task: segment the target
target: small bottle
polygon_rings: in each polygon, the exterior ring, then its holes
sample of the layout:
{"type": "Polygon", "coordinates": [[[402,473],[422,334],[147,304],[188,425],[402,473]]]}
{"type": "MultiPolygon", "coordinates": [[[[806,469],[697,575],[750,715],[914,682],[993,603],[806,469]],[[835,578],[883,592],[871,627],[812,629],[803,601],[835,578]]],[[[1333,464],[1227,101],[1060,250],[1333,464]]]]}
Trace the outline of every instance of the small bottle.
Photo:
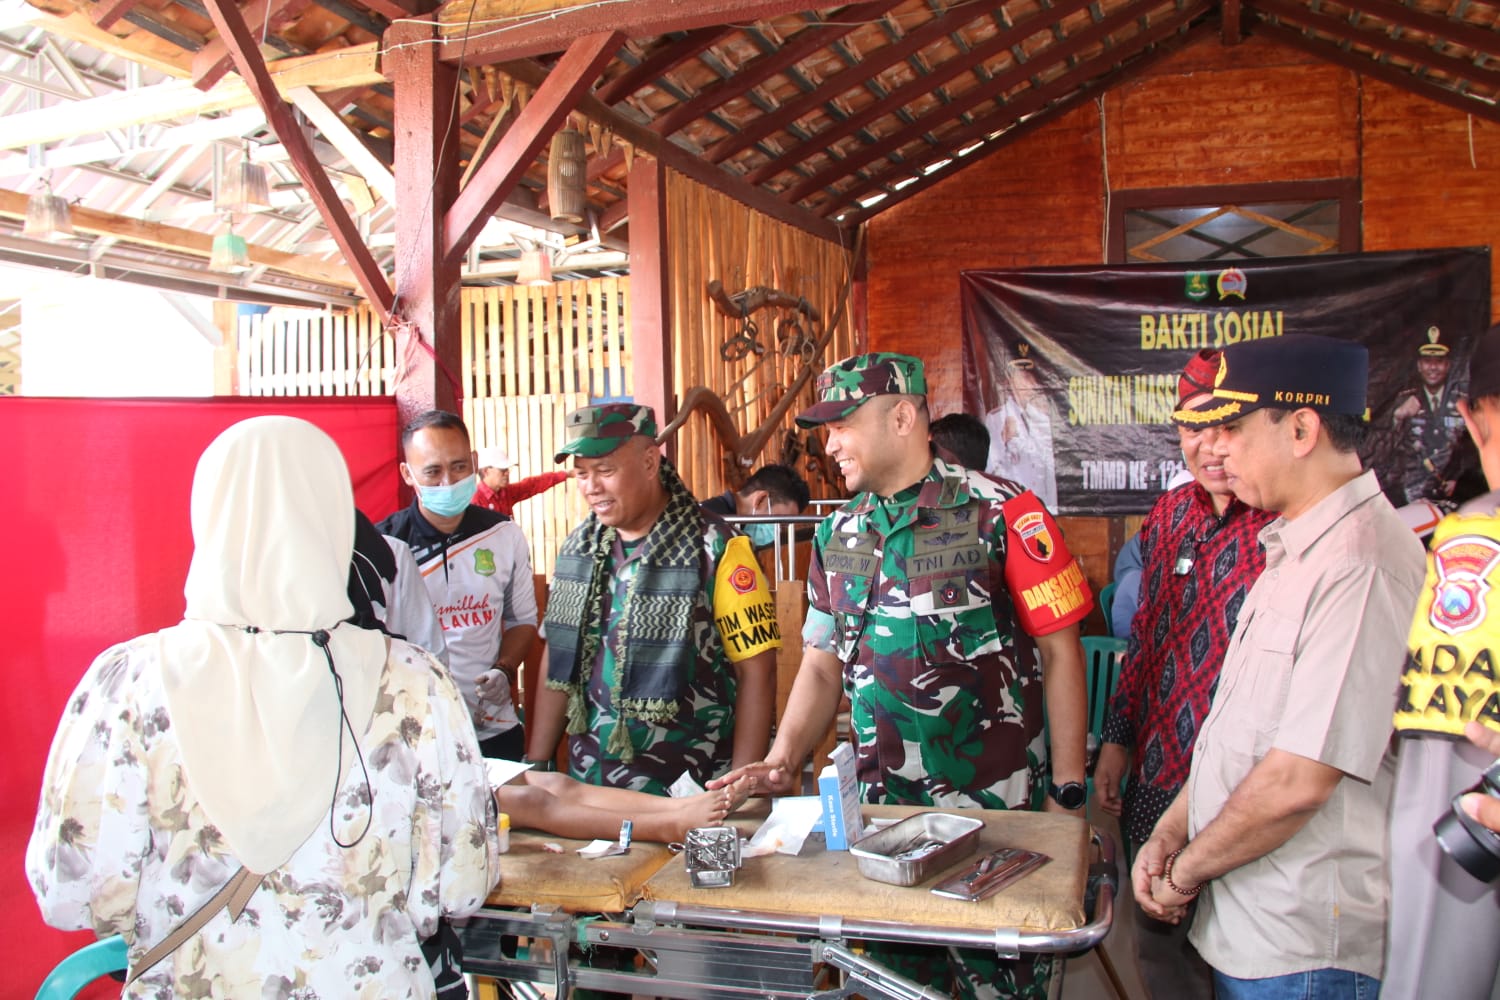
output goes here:
{"type": "Polygon", "coordinates": [[[510,831],[510,819],[507,813],[501,812],[498,815],[497,829],[498,827],[497,837],[500,853],[507,853],[509,849],[510,831]]]}

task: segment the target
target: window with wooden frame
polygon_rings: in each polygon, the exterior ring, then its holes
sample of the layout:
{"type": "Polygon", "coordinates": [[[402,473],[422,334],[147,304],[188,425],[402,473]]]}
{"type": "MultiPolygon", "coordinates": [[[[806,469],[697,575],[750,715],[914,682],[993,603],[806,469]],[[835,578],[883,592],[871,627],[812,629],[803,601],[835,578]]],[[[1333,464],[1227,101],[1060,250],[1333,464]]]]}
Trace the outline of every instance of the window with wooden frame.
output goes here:
{"type": "Polygon", "coordinates": [[[1297,256],[1358,251],[1360,231],[1358,181],[1351,179],[1232,186],[1133,190],[1113,193],[1110,200],[1109,263],[1145,263],[1211,261],[1297,256]]]}

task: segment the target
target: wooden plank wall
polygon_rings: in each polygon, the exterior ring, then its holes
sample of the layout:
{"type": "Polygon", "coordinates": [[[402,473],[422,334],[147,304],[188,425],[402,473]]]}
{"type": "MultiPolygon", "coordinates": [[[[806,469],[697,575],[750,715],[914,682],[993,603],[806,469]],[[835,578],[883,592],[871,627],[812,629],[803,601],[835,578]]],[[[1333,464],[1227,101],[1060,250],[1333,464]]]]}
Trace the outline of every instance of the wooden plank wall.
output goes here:
{"type": "MultiPolygon", "coordinates": [[[[1363,198],[1362,250],[1495,244],[1500,238],[1500,216],[1492,211],[1494,166],[1500,162],[1500,128],[1309,56],[1253,37],[1233,48],[1209,38],[1176,54],[1106,96],[1101,104],[1083,106],[932,189],[876,217],[870,224],[868,339],[871,350],[906,350],[927,360],[935,415],[961,408],[962,390],[958,272],[964,269],[1103,263],[1109,193],[1125,190],[1338,178],[1357,178],[1363,198]]],[[[1138,519],[1063,518],[1067,538],[1096,589],[1110,579],[1114,553],[1136,528],[1138,519]]],[[[1492,276],[1492,293],[1500,298],[1500,276],[1492,276]]]]}
{"type": "MultiPolygon", "coordinates": [[[[463,289],[461,307],[461,370],[462,412],[476,447],[501,446],[518,464],[512,480],[559,469],[552,460],[566,413],[593,400],[627,397],[631,393],[628,278],[603,278],[534,288],[510,286],[463,289]]],[[[277,309],[240,320],[237,345],[238,393],[252,396],[391,395],[398,363],[393,341],[367,307],[348,312],[277,309]]],[[[517,506],[515,517],[530,541],[535,573],[550,577],[556,552],[568,530],[588,513],[574,490],[562,484],[517,506]]]]}
{"type": "MultiPolygon", "coordinates": [[[[828,323],[848,282],[849,253],[843,248],[763,215],[730,198],[669,170],[667,188],[668,273],[672,296],[673,381],[679,401],[690,387],[707,386],[722,398],[741,435],[760,427],[805,363],[801,356],[781,353],[777,322],[793,312],[768,308],[750,317],[759,327],[757,339],[765,352],[729,362],[721,354],[721,345],[740,332],[740,320],[723,317],[706,295],[707,282],[717,278],[731,295],[756,286],[769,286],[807,299],[828,323]]],[[[805,446],[809,435],[796,429],[791,417],[814,400],[810,378],[796,403],[748,469],[725,469],[725,448],[703,416],[692,416],[676,436],[677,464],[686,484],[702,499],[723,491],[763,464],[783,461],[789,433],[805,446]]],[[[848,310],[825,351],[810,362],[815,375],[829,364],[854,352],[848,310]]],[[[820,468],[799,462],[816,497],[838,496],[839,483],[827,481],[820,468]]]]}

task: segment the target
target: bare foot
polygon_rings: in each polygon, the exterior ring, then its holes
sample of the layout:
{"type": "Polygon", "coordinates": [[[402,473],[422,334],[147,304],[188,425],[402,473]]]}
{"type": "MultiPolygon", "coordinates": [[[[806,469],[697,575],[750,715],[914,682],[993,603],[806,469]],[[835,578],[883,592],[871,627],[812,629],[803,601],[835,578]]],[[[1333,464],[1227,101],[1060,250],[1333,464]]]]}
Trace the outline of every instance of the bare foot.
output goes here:
{"type": "Polygon", "coordinates": [[[722,788],[674,801],[677,807],[674,811],[673,821],[681,824],[673,839],[680,840],[693,828],[719,825],[749,796],[749,779],[742,779],[722,788]]]}

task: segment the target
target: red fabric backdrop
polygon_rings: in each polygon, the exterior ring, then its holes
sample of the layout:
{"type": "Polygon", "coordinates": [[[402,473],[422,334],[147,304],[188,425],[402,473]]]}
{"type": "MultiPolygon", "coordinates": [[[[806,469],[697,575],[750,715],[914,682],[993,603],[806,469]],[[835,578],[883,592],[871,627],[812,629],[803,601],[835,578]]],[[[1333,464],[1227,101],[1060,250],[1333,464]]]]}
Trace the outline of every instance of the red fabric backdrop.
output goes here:
{"type": "Polygon", "coordinates": [[[0,579],[0,640],[11,692],[0,708],[0,803],[0,895],[6,910],[0,942],[0,967],[6,995],[31,996],[50,967],[93,936],[60,932],[43,925],[24,874],[24,853],[35,811],[45,759],[62,707],[92,658],[113,643],[175,623],[183,611],[182,589],[192,549],[188,510],[192,476],[201,450],[221,431],[239,420],[271,412],[301,417],[323,428],[338,442],[349,465],[357,504],[377,521],[397,507],[396,410],[390,398],[320,399],[104,400],[0,397],[0,433],[9,467],[0,492],[0,523],[11,533],[0,579]]]}

